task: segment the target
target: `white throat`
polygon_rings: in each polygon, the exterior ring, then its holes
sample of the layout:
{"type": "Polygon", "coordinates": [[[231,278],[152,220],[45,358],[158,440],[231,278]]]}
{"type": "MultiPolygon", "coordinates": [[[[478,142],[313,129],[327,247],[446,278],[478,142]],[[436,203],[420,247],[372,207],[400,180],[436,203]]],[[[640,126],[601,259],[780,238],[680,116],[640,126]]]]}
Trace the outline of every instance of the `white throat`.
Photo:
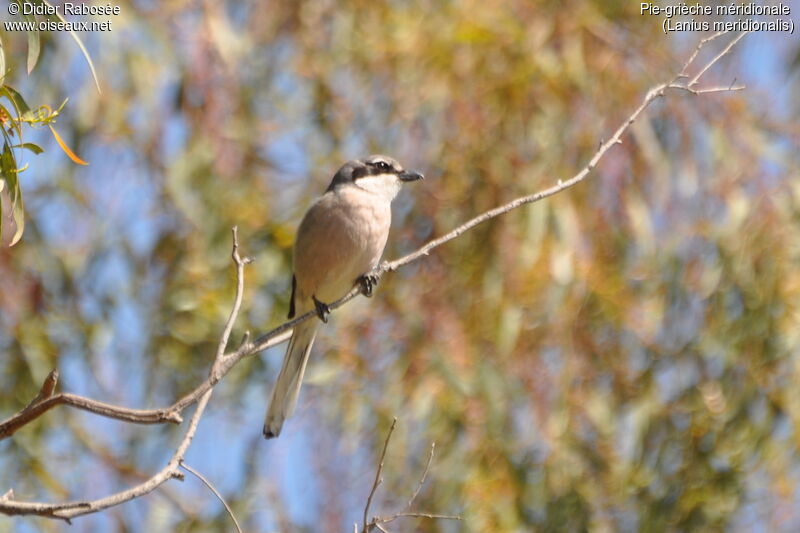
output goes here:
{"type": "Polygon", "coordinates": [[[353,185],[356,187],[378,196],[386,202],[390,202],[396,197],[400,190],[401,186],[401,182],[397,176],[393,174],[381,174],[379,175],[367,176],[357,179],[353,185]]]}

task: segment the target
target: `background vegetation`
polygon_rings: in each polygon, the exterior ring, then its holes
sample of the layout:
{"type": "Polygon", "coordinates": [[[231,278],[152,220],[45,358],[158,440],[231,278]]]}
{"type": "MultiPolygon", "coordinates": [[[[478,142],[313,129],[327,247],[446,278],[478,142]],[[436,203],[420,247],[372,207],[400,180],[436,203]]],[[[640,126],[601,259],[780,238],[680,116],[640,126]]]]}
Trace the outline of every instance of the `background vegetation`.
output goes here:
{"type": "MultiPolygon", "coordinates": [[[[463,516],[464,522],[409,521],[392,531],[796,531],[800,524],[800,398],[800,288],[798,39],[787,34],[752,33],[711,75],[725,85],[736,78],[749,89],[737,94],[671,95],[652,106],[584,185],[489,222],[385,279],[372,300],[360,300],[335,313],[316,345],[297,413],[274,443],[261,440],[261,417],[285,347],[243,361],[219,386],[186,460],[216,484],[247,529],[254,531],[344,531],[360,518],[390,418],[398,417],[375,510],[390,511],[408,499],[434,440],[438,454],[418,507],[463,516]]],[[[299,217],[344,160],[375,152],[389,153],[430,178],[398,198],[387,258],[406,252],[480,211],[572,176],[651,87],[675,74],[701,34],[660,34],[660,18],[639,16],[638,3],[595,1],[280,1],[124,2],[111,32],[83,35],[103,90],[99,95],[82,54],[66,34],[42,35],[40,63],[28,77],[25,34],[2,32],[10,83],[34,106],[70,100],[58,120],[60,136],[89,166],[76,166],[60,151],[46,128],[29,133],[45,154],[23,154],[26,227],[21,242],[0,252],[0,419],[26,405],[52,367],[61,369],[61,388],[125,406],[168,405],[204,378],[231,303],[234,280],[229,258],[230,226],[238,225],[243,252],[254,256],[237,333],[263,331],[283,320],[288,307],[291,244],[299,217]]],[[[103,496],[163,466],[180,429],[126,425],[63,408],[51,412],[0,444],[0,493],[13,487],[17,498],[52,501],[103,496]]],[[[132,503],[75,521],[70,531],[222,531],[232,527],[222,507],[197,480],[187,478],[132,503]]],[[[61,531],[64,524],[44,519],[0,517],[0,531],[61,531]]]]}

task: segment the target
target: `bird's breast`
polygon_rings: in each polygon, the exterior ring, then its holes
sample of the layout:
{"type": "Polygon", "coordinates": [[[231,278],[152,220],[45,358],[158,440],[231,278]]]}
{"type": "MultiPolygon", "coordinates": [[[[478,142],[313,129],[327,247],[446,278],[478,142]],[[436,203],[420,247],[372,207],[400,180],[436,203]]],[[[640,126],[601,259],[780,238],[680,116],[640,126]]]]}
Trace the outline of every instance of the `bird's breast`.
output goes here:
{"type": "Polygon", "coordinates": [[[294,258],[294,269],[300,296],[314,297],[324,302],[334,301],[351,289],[356,279],[377,265],[386,243],[391,222],[391,210],[388,202],[377,202],[371,194],[355,189],[326,194],[311,207],[301,223],[295,243],[294,258]]]}

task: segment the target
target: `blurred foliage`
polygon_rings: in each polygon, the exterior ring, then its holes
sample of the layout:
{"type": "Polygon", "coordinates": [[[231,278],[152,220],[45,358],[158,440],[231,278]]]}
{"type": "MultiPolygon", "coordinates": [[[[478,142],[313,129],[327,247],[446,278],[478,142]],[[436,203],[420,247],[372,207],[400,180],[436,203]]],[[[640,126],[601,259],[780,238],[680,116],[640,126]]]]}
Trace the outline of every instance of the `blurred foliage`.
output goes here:
{"type": "MultiPolygon", "coordinates": [[[[216,483],[247,528],[260,531],[343,531],[360,518],[390,417],[399,416],[375,512],[401,507],[413,490],[433,440],[438,456],[417,504],[423,510],[463,514],[464,522],[406,521],[393,531],[753,531],[795,531],[800,526],[798,440],[800,404],[793,385],[800,377],[800,290],[798,44],[783,34],[752,34],[709,75],[726,84],[736,77],[750,86],[747,92],[704,96],[670,95],[652,106],[585,184],[481,226],[385,279],[374,298],[338,310],[317,343],[297,413],[275,444],[260,440],[261,418],[284,348],[242,362],[219,386],[187,461],[216,483]]],[[[40,63],[29,79],[12,62],[25,58],[25,40],[3,34],[13,84],[36,102],[70,98],[61,135],[93,165],[79,168],[47,151],[25,174],[28,223],[24,242],[0,253],[0,409],[9,415],[28,403],[51,368],[60,367],[65,389],[131,407],[165,405],[204,378],[231,302],[230,227],[238,224],[243,251],[257,260],[247,271],[245,311],[236,330],[259,332],[282,321],[288,306],[291,243],[300,216],[343,160],[375,152],[388,153],[432,178],[399,197],[386,257],[397,257],[483,210],[573,175],[651,87],[676,73],[701,35],[660,35],[658,18],[640,17],[637,3],[589,1],[227,2],[142,2],[125,3],[110,32],[84,35],[104,91],[99,96],[79,50],[43,36],[40,63]]],[[[129,485],[163,465],[182,428],[129,426],[62,409],[52,412],[0,444],[0,492],[12,486],[18,499],[43,500],[96,497],[129,485]]],[[[74,531],[230,531],[224,510],[206,490],[187,481],[111,511],[75,520],[74,531]]],[[[62,525],[41,519],[0,517],[0,531],[58,531],[62,525]]]]}

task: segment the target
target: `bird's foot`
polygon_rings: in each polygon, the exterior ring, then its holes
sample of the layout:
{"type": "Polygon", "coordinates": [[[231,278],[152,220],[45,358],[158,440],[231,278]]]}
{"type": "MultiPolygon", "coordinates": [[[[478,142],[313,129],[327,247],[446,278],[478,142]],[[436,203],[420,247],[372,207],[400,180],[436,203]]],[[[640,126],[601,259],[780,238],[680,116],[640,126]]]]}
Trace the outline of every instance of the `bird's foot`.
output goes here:
{"type": "Polygon", "coordinates": [[[315,306],[316,312],[318,316],[323,323],[328,323],[328,316],[331,312],[330,307],[325,303],[321,302],[314,297],[312,297],[315,306]]]}
{"type": "Polygon", "coordinates": [[[361,290],[362,294],[367,297],[371,297],[373,293],[373,289],[377,286],[379,281],[379,277],[375,274],[367,273],[358,278],[357,282],[359,283],[361,290]]]}

